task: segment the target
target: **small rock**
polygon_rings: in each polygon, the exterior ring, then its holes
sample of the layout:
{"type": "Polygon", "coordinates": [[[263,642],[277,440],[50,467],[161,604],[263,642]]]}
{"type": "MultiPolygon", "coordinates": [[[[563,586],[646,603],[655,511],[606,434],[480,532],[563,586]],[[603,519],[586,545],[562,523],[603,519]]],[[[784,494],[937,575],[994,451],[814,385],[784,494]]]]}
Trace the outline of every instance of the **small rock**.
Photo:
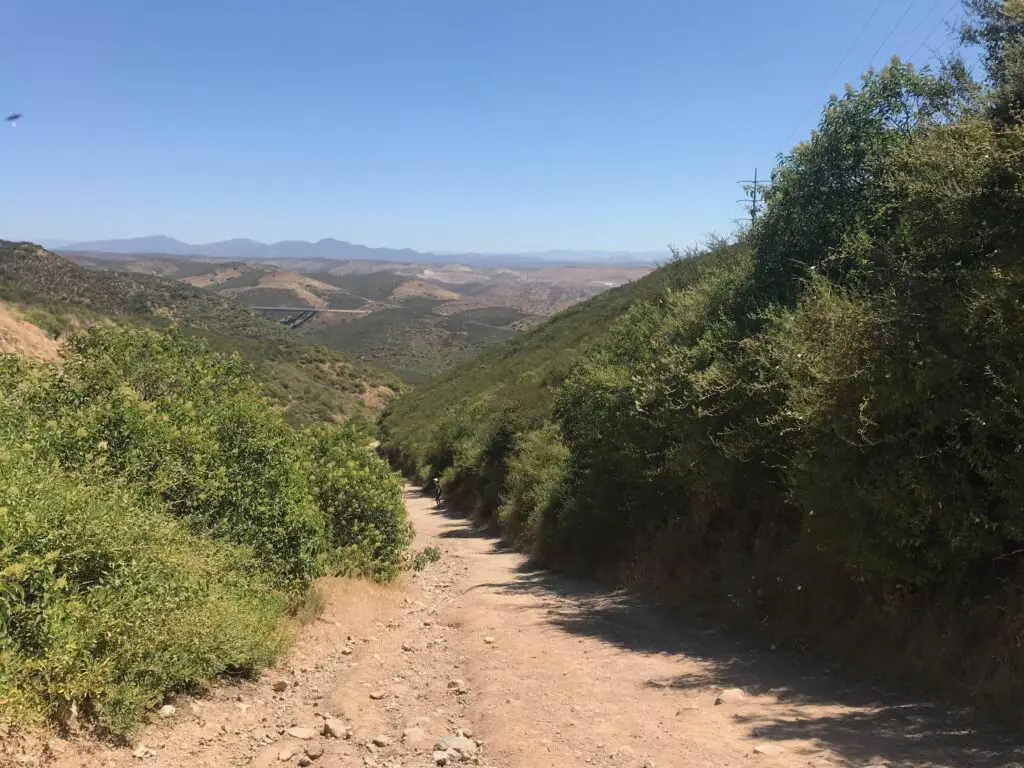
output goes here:
{"type": "Polygon", "coordinates": [[[422,728],[416,727],[407,727],[402,734],[402,741],[407,745],[413,747],[418,747],[427,743],[427,737],[426,733],[422,728]]]}
{"type": "Polygon", "coordinates": [[[286,762],[292,759],[299,750],[293,745],[288,745],[281,749],[278,754],[278,760],[282,762],[286,762]]]}
{"type": "Polygon", "coordinates": [[[325,721],[323,728],[322,734],[327,737],[342,739],[346,739],[351,738],[351,730],[341,720],[334,718],[330,718],[325,721]]]}
{"type": "Polygon", "coordinates": [[[746,695],[741,688],[730,688],[722,691],[716,698],[714,703],[717,705],[739,701],[745,698],[746,695]]]}
{"type": "Polygon", "coordinates": [[[137,759],[143,759],[152,755],[152,751],[147,747],[143,744],[139,744],[136,748],[132,753],[133,757],[137,759]]]}
{"type": "Polygon", "coordinates": [[[391,742],[390,738],[384,735],[379,735],[372,738],[373,745],[377,747],[382,748],[390,746],[391,742]]]}
{"type": "Polygon", "coordinates": [[[432,757],[435,765],[440,766],[444,766],[448,765],[449,759],[448,753],[445,751],[436,750],[438,751],[434,751],[432,757]]]}
{"type": "Polygon", "coordinates": [[[776,754],[778,750],[776,747],[769,745],[756,745],[751,752],[755,755],[769,755],[776,754]]]}
{"type": "Polygon", "coordinates": [[[176,714],[176,707],[170,704],[166,704],[159,709],[158,713],[160,717],[166,719],[172,717],[176,714]]]}
{"type": "Polygon", "coordinates": [[[349,647],[343,647],[341,650],[342,655],[350,655],[353,653],[353,649],[349,647]]]}
{"type": "Polygon", "coordinates": [[[448,682],[448,689],[458,695],[463,695],[468,693],[468,688],[463,680],[458,679],[454,679],[448,682]]]}
{"type": "Polygon", "coordinates": [[[386,694],[385,690],[374,690],[369,695],[370,700],[381,700],[385,698],[386,694]]]}
{"type": "Polygon", "coordinates": [[[487,636],[483,638],[483,640],[485,644],[492,644],[495,642],[495,638],[492,636],[487,636]]]}
{"type": "Polygon", "coordinates": [[[310,744],[305,749],[305,753],[311,760],[315,760],[321,757],[324,752],[323,746],[319,744],[310,744]]]}
{"type": "Polygon", "coordinates": [[[316,736],[316,732],[313,728],[303,727],[293,727],[286,729],[286,733],[291,737],[303,740],[311,740],[316,736]]]}
{"type": "Polygon", "coordinates": [[[304,755],[298,759],[298,765],[304,768],[312,764],[312,759],[304,755]]]}
{"type": "Polygon", "coordinates": [[[453,751],[468,758],[476,754],[477,748],[477,744],[471,739],[457,735],[450,735],[440,738],[435,745],[435,750],[440,751],[453,751]]]}
{"type": "Polygon", "coordinates": [[[407,642],[402,644],[402,650],[406,652],[413,652],[417,649],[410,643],[407,642]]]}
{"type": "Polygon", "coordinates": [[[472,738],[473,734],[472,730],[467,728],[463,728],[458,730],[458,735],[468,738],[472,738]]]}
{"type": "Polygon", "coordinates": [[[284,692],[288,687],[287,681],[283,680],[279,680],[274,683],[272,687],[275,692],[284,692]]]}

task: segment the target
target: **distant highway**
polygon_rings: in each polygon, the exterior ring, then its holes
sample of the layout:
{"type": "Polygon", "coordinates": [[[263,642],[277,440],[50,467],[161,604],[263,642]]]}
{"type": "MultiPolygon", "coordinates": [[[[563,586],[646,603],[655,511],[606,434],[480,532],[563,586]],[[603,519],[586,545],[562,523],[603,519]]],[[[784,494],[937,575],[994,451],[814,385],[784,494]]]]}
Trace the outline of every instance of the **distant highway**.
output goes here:
{"type": "Polygon", "coordinates": [[[325,308],[303,307],[269,306],[248,305],[251,309],[267,311],[296,312],[307,312],[318,313],[322,312],[354,314],[369,314],[370,310],[354,309],[337,309],[325,308]]]}

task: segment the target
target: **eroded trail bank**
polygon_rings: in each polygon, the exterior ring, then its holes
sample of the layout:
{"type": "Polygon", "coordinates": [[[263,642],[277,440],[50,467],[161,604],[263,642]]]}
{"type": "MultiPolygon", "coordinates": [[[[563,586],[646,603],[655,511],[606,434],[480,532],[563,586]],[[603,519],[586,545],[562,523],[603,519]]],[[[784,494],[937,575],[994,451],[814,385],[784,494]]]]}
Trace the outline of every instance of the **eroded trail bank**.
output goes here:
{"type": "MultiPolygon", "coordinates": [[[[24,757],[62,766],[257,766],[286,765],[416,767],[445,762],[511,768],[594,766],[702,768],[706,766],[856,766],[994,768],[1024,765],[1024,751],[1003,734],[973,726],[966,713],[898,698],[866,686],[852,686],[808,662],[738,641],[720,627],[678,622],[624,594],[612,593],[529,568],[523,557],[472,529],[466,521],[417,493],[407,493],[407,506],[417,529],[416,549],[439,546],[442,560],[388,588],[341,580],[327,584],[324,615],[307,629],[286,663],[257,682],[220,687],[206,698],[180,698],[127,749],[100,748],[82,741],[51,740],[49,751],[27,744],[24,757]],[[455,748],[439,755],[435,742],[446,737],[455,748]]],[[[9,743],[6,755],[12,761],[20,755],[9,743]]]]}

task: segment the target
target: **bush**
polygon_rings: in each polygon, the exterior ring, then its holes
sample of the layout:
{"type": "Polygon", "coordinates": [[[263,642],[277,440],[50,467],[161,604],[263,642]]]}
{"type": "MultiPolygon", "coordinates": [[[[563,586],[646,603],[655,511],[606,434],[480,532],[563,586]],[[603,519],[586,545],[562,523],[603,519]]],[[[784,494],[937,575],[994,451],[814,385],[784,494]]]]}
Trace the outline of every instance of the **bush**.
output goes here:
{"type": "Polygon", "coordinates": [[[338,575],[363,576],[380,581],[391,581],[400,572],[407,548],[412,539],[412,529],[406,515],[401,483],[384,462],[372,452],[365,437],[350,428],[322,427],[309,431],[312,459],[310,478],[315,501],[326,517],[330,550],[328,561],[330,569],[338,575]]]}
{"type": "Polygon", "coordinates": [[[325,537],[323,517],[313,501],[308,484],[309,455],[301,438],[259,394],[240,359],[212,354],[204,344],[171,330],[163,333],[145,330],[129,331],[116,328],[93,328],[70,338],[62,366],[20,390],[25,429],[46,433],[39,450],[68,470],[91,466],[97,473],[116,476],[160,499],[170,511],[186,520],[192,530],[251,547],[280,584],[299,590],[321,571],[325,537]]]}
{"type": "Polygon", "coordinates": [[[540,551],[543,538],[542,526],[555,509],[563,490],[568,450],[562,442],[556,425],[548,424],[540,429],[523,435],[517,442],[516,448],[509,458],[504,490],[497,513],[499,526],[503,534],[524,550],[536,553],[540,551]]]}
{"type": "Polygon", "coordinates": [[[73,711],[111,735],[125,736],[144,710],[170,693],[219,675],[254,671],[274,660],[288,638],[283,621],[290,608],[309,619],[319,602],[308,586],[329,565],[337,572],[389,580],[400,570],[411,535],[398,480],[370,450],[365,431],[355,427],[298,432],[262,397],[238,356],[224,357],[178,333],[96,328],[69,338],[62,363],[32,363],[14,356],[0,356],[0,713],[27,720],[66,720],[73,711]]]}
{"type": "Polygon", "coordinates": [[[966,33],[985,45],[989,84],[971,83],[962,64],[953,60],[937,73],[894,62],[830,101],[814,134],[779,161],[759,222],[735,244],[720,243],[669,264],[649,279],[654,293],[631,292],[628,308],[616,322],[597,322],[602,297],[564,314],[402,402],[383,420],[389,453],[419,468],[444,469],[445,491],[486,516],[500,494],[499,524],[523,547],[540,548],[549,562],[617,576],[818,646],[888,674],[903,673],[997,706],[1018,720],[1023,694],[1019,612],[1024,544],[1024,269],[1024,116],[1019,101],[1024,5],[971,0],[976,22],[966,33]],[[590,331],[587,348],[579,354],[572,328],[590,331]]]}
{"type": "Polygon", "coordinates": [[[93,475],[68,474],[43,462],[30,448],[0,447],[0,713],[25,719],[66,719],[74,709],[113,735],[125,736],[143,711],[159,702],[166,694],[223,674],[255,671],[274,660],[288,638],[282,619],[286,599],[258,574],[258,564],[246,550],[191,535],[181,525],[117,481],[98,482],[93,475]]]}

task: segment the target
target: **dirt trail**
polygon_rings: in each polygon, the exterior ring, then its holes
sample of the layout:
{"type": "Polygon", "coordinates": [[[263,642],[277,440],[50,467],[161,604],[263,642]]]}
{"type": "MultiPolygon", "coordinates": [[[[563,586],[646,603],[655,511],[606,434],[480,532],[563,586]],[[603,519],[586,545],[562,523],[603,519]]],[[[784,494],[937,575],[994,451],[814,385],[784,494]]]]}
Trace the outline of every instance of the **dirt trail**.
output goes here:
{"type": "Polygon", "coordinates": [[[176,700],[174,713],[143,729],[139,744],[127,749],[101,748],[83,741],[52,741],[53,752],[40,762],[64,766],[263,766],[282,765],[413,767],[436,765],[435,741],[464,732],[465,764],[453,750],[444,757],[449,763],[511,768],[599,766],[664,768],[854,766],[1000,768],[1024,765],[1024,750],[997,733],[972,727],[966,714],[892,697],[869,687],[849,685],[800,659],[742,643],[720,627],[678,622],[630,597],[530,569],[521,555],[506,550],[424,496],[408,492],[407,505],[417,529],[417,549],[436,544],[444,552],[441,561],[387,589],[350,581],[327,582],[325,614],[305,631],[285,666],[270,671],[258,682],[219,687],[208,698],[176,700]],[[339,720],[340,738],[322,735],[326,718],[339,720]],[[715,705],[721,691],[742,688],[742,698],[715,705]]]}

